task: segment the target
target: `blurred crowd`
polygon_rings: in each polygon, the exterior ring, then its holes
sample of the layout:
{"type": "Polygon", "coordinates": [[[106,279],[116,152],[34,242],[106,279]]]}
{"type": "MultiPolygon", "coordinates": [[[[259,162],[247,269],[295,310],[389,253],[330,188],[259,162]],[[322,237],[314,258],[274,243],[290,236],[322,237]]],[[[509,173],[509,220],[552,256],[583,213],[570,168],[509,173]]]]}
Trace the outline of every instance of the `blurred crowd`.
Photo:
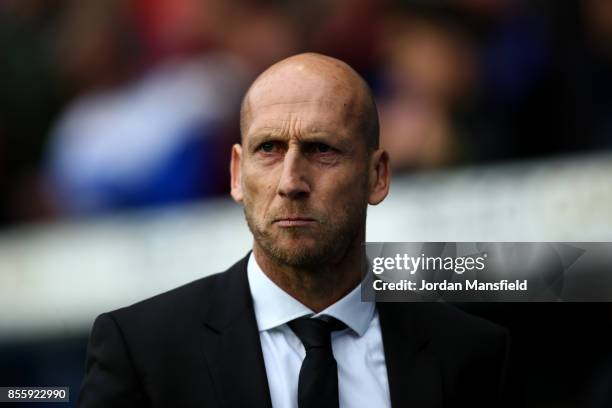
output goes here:
{"type": "Polygon", "coordinates": [[[267,66],[289,55],[306,51],[320,52],[345,60],[364,76],[375,92],[381,120],[381,143],[389,150],[395,173],[465,164],[528,158],[612,148],[612,2],[607,0],[406,0],[402,1],[346,0],[2,0],[0,10],[0,226],[196,200],[227,193],[229,146],[239,140],[238,116],[240,100],[248,84],[267,66]]]}

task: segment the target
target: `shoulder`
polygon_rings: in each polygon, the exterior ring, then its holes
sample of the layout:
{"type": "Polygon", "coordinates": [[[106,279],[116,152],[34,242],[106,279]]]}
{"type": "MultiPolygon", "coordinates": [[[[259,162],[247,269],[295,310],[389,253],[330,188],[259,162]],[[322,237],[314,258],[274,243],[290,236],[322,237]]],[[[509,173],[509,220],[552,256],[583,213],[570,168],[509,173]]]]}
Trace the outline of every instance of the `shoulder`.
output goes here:
{"type": "Polygon", "coordinates": [[[182,327],[201,323],[202,319],[220,296],[227,293],[233,287],[237,286],[237,282],[246,282],[246,266],[247,256],[225,271],[208,276],[128,306],[104,314],[111,317],[119,327],[134,333],[146,333],[165,332],[182,327]]]}
{"type": "Polygon", "coordinates": [[[432,335],[436,342],[444,345],[445,350],[453,350],[466,356],[480,355],[485,356],[504,355],[509,345],[509,333],[507,329],[492,322],[466,312],[453,305],[445,303],[422,303],[420,311],[421,322],[432,335]]]}
{"type": "Polygon", "coordinates": [[[507,330],[500,326],[482,318],[470,314],[451,304],[442,302],[406,302],[404,303],[379,303],[377,308],[387,314],[390,320],[394,320],[399,324],[404,321],[410,328],[422,330],[434,336],[439,335],[452,335],[456,338],[480,336],[494,336],[503,335],[507,330]]]}
{"type": "MultiPolygon", "coordinates": [[[[159,401],[175,399],[177,394],[186,395],[192,390],[191,381],[195,382],[204,395],[212,395],[211,383],[198,381],[197,373],[202,371],[201,362],[197,358],[202,348],[204,318],[217,302],[216,313],[235,302],[235,297],[244,297],[248,287],[245,258],[224,272],[206,277],[124,308],[101,314],[94,323],[89,340],[86,368],[86,378],[83,383],[78,406],[97,406],[100,402],[107,406],[146,406],[148,398],[155,398],[159,401]],[[230,288],[242,288],[232,292],[230,288]]],[[[169,404],[159,403],[164,406],[169,404]]]]}
{"type": "Polygon", "coordinates": [[[188,310],[193,310],[205,308],[209,300],[215,292],[215,289],[226,272],[218,273],[202,278],[179,287],[157,295],[128,306],[109,312],[116,319],[123,320],[142,319],[150,316],[158,321],[170,316],[174,316],[188,310]]]}
{"type": "Polygon", "coordinates": [[[429,340],[434,349],[438,350],[440,355],[452,355],[454,359],[471,358],[475,356],[488,357],[504,355],[509,345],[509,339],[508,330],[496,324],[479,317],[470,314],[453,305],[445,303],[417,303],[387,303],[379,304],[379,310],[384,310],[390,328],[401,332],[403,336],[412,337],[417,334],[429,340]]]}
{"type": "Polygon", "coordinates": [[[419,303],[417,311],[422,324],[426,325],[431,332],[437,334],[452,334],[455,338],[460,339],[466,337],[470,338],[479,337],[502,337],[507,334],[507,330],[501,326],[484,319],[468,313],[451,304],[445,303],[419,303]]]}
{"type": "MultiPolygon", "coordinates": [[[[447,370],[454,372],[458,370],[464,372],[471,372],[473,376],[484,375],[483,381],[491,381],[491,388],[503,387],[510,349],[510,337],[507,329],[482,318],[470,314],[453,305],[442,303],[422,303],[420,307],[421,321],[425,328],[431,335],[431,346],[440,360],[445,362],[441,365],[447,370]]],[[[454,378],[457,383],[462,383],[462,379],[454,378]]]]}

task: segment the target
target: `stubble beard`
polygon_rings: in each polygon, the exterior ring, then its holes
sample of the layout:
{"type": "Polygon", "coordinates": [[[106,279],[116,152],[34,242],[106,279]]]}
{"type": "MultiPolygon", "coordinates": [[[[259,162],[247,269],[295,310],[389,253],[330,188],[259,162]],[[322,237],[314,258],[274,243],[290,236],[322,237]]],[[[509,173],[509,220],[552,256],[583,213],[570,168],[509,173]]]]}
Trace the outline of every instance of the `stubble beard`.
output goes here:
{"type": "Polygon", "coordinates": [[[328,268],[344,259],[363,233],[367,209],[367,205],[357,206],[345,206],[339,209],[333,220],[325,217],[317,220],[319,224],[316,232],[309,229],[295,228],[280,229],[275,227],[270,220],[258,221],[250,211],[250,206],[245,205],[244,210],[246,221],[256,243],[271,260],[278,265],[309,272],[315,274],[328,268]],[[307,239],[315,241],[313,245],[300,245],[300,239],[307,239]],[[276,235],[272,230],[277,229],[276,235]]]}

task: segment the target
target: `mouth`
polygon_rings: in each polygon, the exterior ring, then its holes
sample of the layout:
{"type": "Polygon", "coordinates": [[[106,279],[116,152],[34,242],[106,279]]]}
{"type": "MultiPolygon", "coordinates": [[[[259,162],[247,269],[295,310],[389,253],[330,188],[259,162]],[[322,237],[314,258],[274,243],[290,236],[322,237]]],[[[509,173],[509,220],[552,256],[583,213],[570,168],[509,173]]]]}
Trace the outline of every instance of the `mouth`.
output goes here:
{"type": "Polygon", "coordinates": [[[284,228],[304,227],[308,227],[312,226],[317,222],[313,218],[303,217],[297,217],[290,216],[286,217],[279,218],[274,220],[272,223],[284,228]]]}

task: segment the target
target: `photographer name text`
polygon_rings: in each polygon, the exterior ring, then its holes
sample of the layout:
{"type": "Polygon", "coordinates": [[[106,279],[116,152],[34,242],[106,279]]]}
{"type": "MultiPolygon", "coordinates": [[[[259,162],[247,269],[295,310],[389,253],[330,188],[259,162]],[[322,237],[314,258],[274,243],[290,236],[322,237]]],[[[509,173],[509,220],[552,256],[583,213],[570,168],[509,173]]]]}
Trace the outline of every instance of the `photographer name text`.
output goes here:
{"type": "Polygon", "coordinates": [[[425,280],[417,282],[404,279],[392,282],[388,282],[379,279],[372,281],[374,291],[467,291],[525,291],[529,288],[527,280],[519,280],[511,281],[504,279],[494,282],[483,282],[476,280],[467,280],[463,282],[453,282],[446,280],[439,282],[429,282],[425,280]]]}

